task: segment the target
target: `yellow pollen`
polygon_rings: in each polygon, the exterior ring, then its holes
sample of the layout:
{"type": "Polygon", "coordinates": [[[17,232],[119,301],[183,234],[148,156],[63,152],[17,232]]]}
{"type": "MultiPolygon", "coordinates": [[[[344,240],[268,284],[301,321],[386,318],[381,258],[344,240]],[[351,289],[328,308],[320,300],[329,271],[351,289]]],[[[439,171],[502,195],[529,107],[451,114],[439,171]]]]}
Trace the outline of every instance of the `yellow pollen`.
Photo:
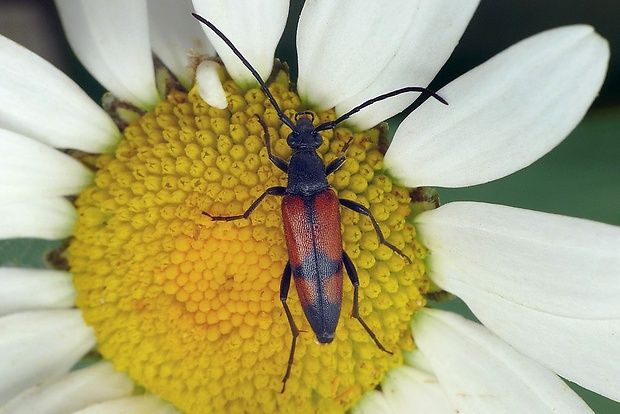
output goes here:
{"type": "MultiPolygon", "coordinates": [[[[99,156],[94,163],[97,171],[93,185],[82,193],[76,201],[79,217],[67,254],[85,321],[95,329],[100,354],[150,392],[157,394],[186,413],[236,412],[343,412],[353,406],[365,392],[374,389],[390,369],[403,363],[402,353],[415,347],[408,323],[416,310],[423,306],[429,283],[424,274],[425,247],[418,241],[410,216],[412,208],[408,190],[395,184],[382,169],[383,154],[378,150],[382,127],[356,133],[344,128],[322,132],[324,141],[317,151],[326,163],[338,157],[345,143],[352,139],[344,165],[327,179],[339,196],[369,207],[387,239],[413,260],[410,264],[379,241],[369,218],[341,207],[343,245],[359,272],[359,313],[391,355],[380,350],[356,319],[351,318],[354,291],[345,272],[341,316],[333,343],[319,345],[303,312],[293,283],[287,300],[300,333],[291,374],[284,393],[280,393],[293,336],[280,300],[280,283],[287,258],[280,208],[281,197],[267,196],[248,219],[214,222],[205,214],[225,216],[242,214],[269,186],[285,186],[288,178],[268,160],[260,119],[268,126],[274,155],[287,160],[292,153],[285,140],[290,129],[282,124],[260,88],[245,92],[230,79],[223,82],[228,101],[228,109],[211,108],[193,89],[189,93],[174,91],[152,111],[128,126],[114,154],[99,156]]],[[[304,109],[285,72],[279,72],[269,88],[290,118],[304,109]]],[[[333,110],[315,114],[315,124],[335,118],[333,110]]]]}

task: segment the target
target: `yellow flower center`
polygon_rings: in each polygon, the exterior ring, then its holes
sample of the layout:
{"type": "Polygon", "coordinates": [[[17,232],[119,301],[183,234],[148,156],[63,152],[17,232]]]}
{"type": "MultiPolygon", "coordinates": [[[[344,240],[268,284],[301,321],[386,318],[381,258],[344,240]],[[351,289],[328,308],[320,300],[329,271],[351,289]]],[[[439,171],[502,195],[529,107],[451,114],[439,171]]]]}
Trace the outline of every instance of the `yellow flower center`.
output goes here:
{"type": "MultiPolygon", "coordinates": [[[[334,342],[319,345],[302,311],[293,283],[287,301],[300,332],[292,370],[284,393],[280,392],[293,337],[280,301],[280,281],[288,258],[280,210],[281,197],[268,196],[247,219],[225,222],[214,222],[202,212],[222,216],[242,214],[269,186],[286,186],[287,178],[267,157],[260,117],[269,128],[274,155],[287,160],[291,153],[285,139],[291,131],[282,124],[260,88],[244,92],[230,78],[224,82],[229,108],[222,110],[208,106],[194,89],[188,93],[177,91],[124,130],[124,139],[113,154],[100,155],[93,164],[98,169],[94,183],[76,201],[79,217],[68,252],[80,306],[86,322],[95,328],[100,353],[147,390],[162,397],[186,413],[234,412],[341,412],[353,406],[365,392],[376,387],[389,369],[402,363],[402,352],[415,347],[408,324],[413,313],[426,303],[422,295],[428,288],[423,261],[426,253],[410,220],[412,207],[408,190],[395,184],[382,169],[381,127],[357,134],[345,128],[325,132],[318,152],[326,164],[340,155],[343,146],[352,138],[345,164],[328,178],[338,196],[368,206],[388,240],[413,260],[411,264],[379,242],[369,218],[342,207],[343,246],[357,268],[360,284],[359,313],[391,355],[380,350],[357,320],[350,317],[353,304],[353,287],[345,279],[341,315],[334,342]]],[[[302,110],[299,97],[291,91],[288,76],[281,71],[269,88],[290,118],[302,110]]],[[[315,124],[334,118],[333,110],[315,115],[315,124]]]]}

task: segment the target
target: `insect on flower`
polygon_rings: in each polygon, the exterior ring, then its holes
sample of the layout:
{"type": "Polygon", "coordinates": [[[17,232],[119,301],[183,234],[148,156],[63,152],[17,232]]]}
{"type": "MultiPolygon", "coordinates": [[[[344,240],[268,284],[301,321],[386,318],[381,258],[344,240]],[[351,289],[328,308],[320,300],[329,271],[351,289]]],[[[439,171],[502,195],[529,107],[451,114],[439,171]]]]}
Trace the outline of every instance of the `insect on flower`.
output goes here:
{"type": "Polygon", "coordinates": [[[342,247],[342,237],[340,231],[340,205],[368,217],[371,221],[380,243],[386,246],[409,262],[409,258],[399,249],[386,240],[377,222],[368,208],[352,200],[339,199],[328,184],[327,177],[344,164],[346,151],[351,141],[345,144],[339,157],[325,165],[316,151],[323,141],[319,131],[332,129],[364,108],[376,102],[407,92],[420,92],[428,94],[443,103],[448,103],[433,91],[422,87],[405,87],[373,98],[359,105],[332,121],[313,126],[313,114],[309,112],[296,113],[295,123],[283,113],[267,86],[258,73],[228,38],[210,22],[201,16],[193,14],[195,18],[207,26],[223,40],[253,75],[278,114],[280,120],[292,130],[286,140],[292,151],[289,163],[272,154],[268,127],[258,118],[264,132],[264,138],[269,160],[288,176],[287,186],[276,186],[268,188],[242,214],[230,216],[214,216],[206,212],[202,213],[217,221],[230,221],[248,218],[267,195],[282,196],[282,215],[286,242],[289,258],[282,275],[280,290],[280,298],[292,332],[292,340],[286,372],[283,378],[282,393],[290,375],[294,358],[296,343],[299,332],[287,303],[288,293],[292,274],[304,313],[320,343],[329,343],[333,341],[341,310],[342,294],[343,265],[354,288],[352,317],[356,318],[380,350],[390,353],[359,315],[358,297],[359,281],[355,265],[342,247]]]}

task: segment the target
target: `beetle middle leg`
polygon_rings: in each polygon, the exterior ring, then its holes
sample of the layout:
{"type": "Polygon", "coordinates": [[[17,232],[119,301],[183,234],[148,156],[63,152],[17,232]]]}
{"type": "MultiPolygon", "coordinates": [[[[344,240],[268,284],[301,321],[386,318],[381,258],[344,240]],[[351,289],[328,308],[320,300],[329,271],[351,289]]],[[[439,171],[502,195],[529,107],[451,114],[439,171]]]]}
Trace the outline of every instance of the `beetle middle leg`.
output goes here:
{"type": "Polygon", "coordinates": [[[248,208],[243,214],[230,216],[214,216],[208,213],[203,211],[202,214],[207,216],[216,221],[232,221],[244,218],[247,219],[254,210],[267,195],[271,195],[284,196],[286,188],[281,186],[274,186],[266,189],[248,208]]]}
{"type": "Polygon", "coordinates": [[[343,261],[346,271],[354,289],[354,293],[352,315],[353,318],[357,319],[368,334],[375,343],[379,349],[389,354],[393,353],[387,350],[378,339],[376,335],[364,321],[359,314],[359,281],[356,268],[347,253],[343,250],[343,261]]]}
{"type": "Polygon", "coordinates": [[[387,241],[384,236],[376,220],[373,216],[370,210],[361,204],[351,200],[343,199],[339,199],[340,204],[345,207],[350,209],[358,213],[365,215],[370,219],[372,224],[381,244],[383,244],[402,257],[409,263],[412,263],[411,259],[395,246],[387,241]]]}

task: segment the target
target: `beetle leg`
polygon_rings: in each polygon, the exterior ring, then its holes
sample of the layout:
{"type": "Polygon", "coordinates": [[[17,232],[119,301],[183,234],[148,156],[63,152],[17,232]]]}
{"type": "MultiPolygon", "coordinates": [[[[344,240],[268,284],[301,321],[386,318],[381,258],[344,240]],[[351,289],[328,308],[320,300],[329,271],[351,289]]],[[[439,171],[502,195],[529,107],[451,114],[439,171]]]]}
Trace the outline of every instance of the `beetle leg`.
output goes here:
{"type": "Polygon", "coordinates": [[[353,139],[351,138],[344,146],[340,153],[340,156],[329,163],[326,167],[326,175],[329,175],[338,169],[344,163],[346,158],[345,155],[346,151],[350,145],[353,139]]]}
{"type": "Polygon", "coordinates": [[[207,216],[216,221],[232,221],[244,218],[247,219],[253,211],[267,195],[273,195],[284,196],[286,187],[280,186],[273,187],[267,188],[263,194],[257,198],[243,214],[231,216],[213,216],[208,213],[203,211],[202,214],[207,216]]]}
{"type": "Polygon", "coordinates": [[[402,257],[409,263],[412,263],[411,259],[395,246],[387,241],[384,236],[377,222],[373,216],[370,210],[361,204],[351,200],[343,199],[339,199],[340,204],[345,207],[350,209],[358,213],[365,215],[370,219],[381,244],[383,244],[402,257]]]}
{"type": "Polygon", "coordinates": [[[270,143],[270,135],[268,131],[268,128],[262,119],[256,115],[256,117],[261,125],[263,129],[264,133],[264,139],[269,159],[273,164],[281,170],[286,173],[288,172],[288,163],[284,160],[274,155],[273,155],[270,143]]]}
{"type": "Polygon", "coordinates": [[[287,303],[287,298],[290,285],[292,271],[290,261],[288,261],[283,272],[280,289],[280,299],[283,305],[291,330],[292,336],[292,340],[287,367],[287,369],[282,381],[283,385],[281,393],[284,393],[286,383],[290,375],[294,359],[294,355],[296,346],[296,341],[299,334],[299,331],[294,321],[287,303]]]}
{"type": "Polygon", "coordinates": [[[354,289],[354,293],[352,315],[353,318],[357,319],[368,334],[375,343],[379,349],[387,353],[392,354],[392,352],[388,351],[380,342],[375,334],[364,321],[359,314],[359,280],[357,275],[357,271],[348,254],[343,250],[343,262],[347,273],[354,289]]]}

